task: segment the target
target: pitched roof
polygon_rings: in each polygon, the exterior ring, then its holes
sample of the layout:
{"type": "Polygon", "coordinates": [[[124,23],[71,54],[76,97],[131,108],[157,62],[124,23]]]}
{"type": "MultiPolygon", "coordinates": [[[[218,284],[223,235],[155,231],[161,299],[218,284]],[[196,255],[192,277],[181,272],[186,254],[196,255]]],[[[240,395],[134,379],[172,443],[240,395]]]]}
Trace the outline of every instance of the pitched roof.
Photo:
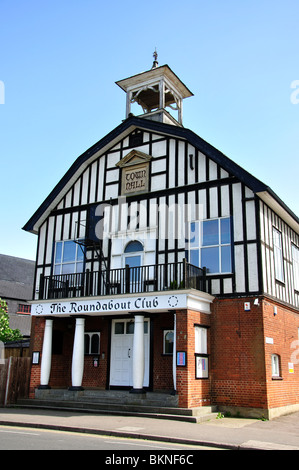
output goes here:
{"type": "Polygon", "coordinates": [[[8,298],[22,300],[26,301],[32,299],[32,293],[34,277],[35,263],[34,261],[6,255],[0,254],[0,297],[4,299],[8,298]]]}
{"type": "Polygon", "coordinates": [[[119,140],[137,128],[180,138],[186,140],[201,152],[218,164],[232,175],[245,184],[256,194],[268,204],[273,207],[276,212],[287,221],[292,228],[299,232],[299,219],[269,187],[237,164],[192,131],[186,128],[154,121],[140,117],[131,116],[119,125],[80,156],[75,161],[57,185],[33,215],[23,228],[26,231],[37,233],[37,229],[39,225],[50,213],[71,184],[74,182],[79,173],[89,164],[91,160],[115,145],[119,140]]]}

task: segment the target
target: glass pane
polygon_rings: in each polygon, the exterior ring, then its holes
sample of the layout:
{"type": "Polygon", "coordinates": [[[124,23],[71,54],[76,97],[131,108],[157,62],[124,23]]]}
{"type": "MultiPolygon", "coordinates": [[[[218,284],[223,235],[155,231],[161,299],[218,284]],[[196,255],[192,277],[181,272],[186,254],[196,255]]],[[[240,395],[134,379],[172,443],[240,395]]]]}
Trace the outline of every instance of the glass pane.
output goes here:
{"type": "Polygon", "coordinates": [[[125,251],[123,252],[127,253],[134,252],[143,251],[143,247],[141,243],[137,241],[133,241],[129,243],[125,249],[125,251]]]}
{"type": "Polygon", "coordinates": [[[196,250],[191,250],[190,253],[190,264],[195,265],[193,266],[198,266],[199,268],[199,251],[198,249],[196,250]]]}
{"type": "Polygon", "coordinates": [[[75,263],[70,263],[62,265],[62,274],[71,274],[75,272],[75,263]]]}
{"type": "Polygon", "coordinates": [[[83,248],[79,245],[77,243],[77,261],[83,261],[84,257],[83,248]]]}
{"type": "Polygon", "coordinates": [[[56,246],[55,259],[55,264],[56,264],[61,262],[62,248],[62,242],[56,242],[56,246]]]}
{"type": "Polygon", "coordinates": [[[281,234],[277,229],[273,228],[273,240],[274,246],[278,246],[276,247],[281,248],[281,234]]]}
{"type": "Polygon", "coordinates": [[[148,322],[146,322],[148,321],[144,322],[144,334],[147,334],[148,332],[148,322]]]}
{"type": "Polygon", "coordinates": [[[202,357],[198,356],[197,358],[196,356],[196,377],[199,378],[208,378],[208,358],[206,357],[202,357]]]}
{"type": "Polygon", "coordinates": [[[82,273],[83,271],[83,263],[77,263],[76,266],[76,272],[78,273],[82,273]]]}
{"type": "Polygon", "coordinates": [[[126,325],[126,333],[129,334],[134,334],[134,322],[132,321],[133,322],[128,322],[126,325]]]}
{"type": "Polygon", "coordinates": [[[94,354],[98,354],[99,352],[99,336],[98,334],[94,334],[92,335],[91,344],[91,353],[94,354]]]}
{"type": "Polygon", "coordinates": [[[125,260],[125,264],[128,265],[130,266],[128,267],[137,267],[141,265],[141,256],[137,255],[138,256],[134,256],[126,257],[125,260]]]}
{"type": "Polygon", "coordinates": [[[231,249],[230,245],[226,246],[221,247],[221,272],[223,273],[227,273],[232,271],[231,266],[231,249]]]}
{"type": "Polygon", "coordinates": [[[195,247],[193,248],[198,248],[199,246],[199,230],[200,224],[197,222],[192,222],[190,225],[190,237],[189,244],[190,248],[195,247]]]}
{"type": "MultiPolygon", "coordinates": [[[[129,266],[131,268],[136,268],[140,267],[141,263],[141,256],[137,255],[138,256],[134,256],[126,257],[125,260],[125,264],[129,266]]],[[[137,282],[139,279],[141,274],[139,269],[130,269],[130,281],[133,282],[137,282]]]]}
{"type": "Polygon", "coordinates": [[[225,244],[230,243],[230,219],[228,218],[224,218],[226,219],[221,219],[221,244],[225,244]]]}
{"type": "Polygon", "coordinates": [[[75,261],[76,257],[76,246],[75,242],[71,241],[67,241],[65,242],[64,242],[63,261],[64,262],[75,261]]]}
{"type": "Polygon", "coordinates": [[[85,354],[89,354],[89,350],[90,338],[88,334],[85,334],[84,337],[84,352],[85,354]]]}
{"type": "Polygon", "coordinates": [[[168,331],[165,335],[164,353],[167,354],[172,354],[173,352],[173,345],[174,335],[173,331],[168,331]]]}
{"type": "Polygon", "coordinates": [[[214,247],[212,248],[202,248],[201,253],[201,267],[206,267],[208,273],[219,273],[219,249],[218,247],[214,247]]]}
{"type": "Polygon", "coordinates": [[[61,273],[61,265],[57,265],[59,266],[55,266],[54,269],[54,275],[60,275],[61,273]]]}
{"type": "Polygon", "coordinates": [[[116,322],[115,325],[115,334],[124,334],[124,322],[116,322]]]}
{"type": "Polygon", "coordinates": [[[204,246],[219,245],[219,231],[218,220],[208,220],[203,222],[203,238],[202,245],[204,246]]]}
{"type": "Polygon", "coordinates": [[[207,329],[202,327],[196,326],[195,329],[195,353],[207,354],[207,329]]]}

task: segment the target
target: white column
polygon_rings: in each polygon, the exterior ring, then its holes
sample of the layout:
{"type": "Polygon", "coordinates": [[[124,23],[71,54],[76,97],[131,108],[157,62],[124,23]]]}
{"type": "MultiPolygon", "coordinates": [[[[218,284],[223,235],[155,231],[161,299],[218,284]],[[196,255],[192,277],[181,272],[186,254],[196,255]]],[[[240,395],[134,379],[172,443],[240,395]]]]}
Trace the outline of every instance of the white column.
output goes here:
{"type": "Polygon", "coordinates": [[[165,107],[165,89],[164,80],[162,79],[159,84],[159,95],[160,93],[159,100],[159,105],[160,109],[166,108],[165,107]]]}
{"type": "Polygon", "coordinates": [[[131,91],[127,91],[126,98],[126,118],[128,118],[131,111],[131,103],[132,93],[131,91]]]}
{"type": "Polygon", "coordinates": [[[144,373],[145,366],[144,343],[144,316],[136,315],[135,318],[134,332],[133,343],[133,389],[130,391],[133,393],[143,393],[144,373]]]}
{"type": "Polygon", "coordinates": [[[173,347],[173,379],[174,391],[176,391],[176,314],[174,314],[174,330],[173,347]]]}
{"type": "Polygon", "coordinates": [[[53,319],[46,319],[45,326],[43,343],[42,354],[41,366],[40,389],[46,389],[50,388],[48,384],[49,384],[50,373],[51,369],[52,347],[53,319]]]}
{"type": "Polygon", "coordinates": [[[70,390],[82,390],[82,384],[84,365],[84,334],[85,318],[76,318],[76,323],[74,340],[72,362],[72,387],[70,387],[70,390]]]}

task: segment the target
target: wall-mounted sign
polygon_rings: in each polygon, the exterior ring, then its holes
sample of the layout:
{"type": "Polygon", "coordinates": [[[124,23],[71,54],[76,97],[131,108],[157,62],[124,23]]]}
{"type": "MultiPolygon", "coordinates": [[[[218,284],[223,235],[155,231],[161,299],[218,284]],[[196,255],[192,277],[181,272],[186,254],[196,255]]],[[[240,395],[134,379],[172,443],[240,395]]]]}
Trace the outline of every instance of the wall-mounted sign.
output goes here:
{"type": "Polygon", "coordinates": [[[292,363],[288,363],[289,373],[294,373],[294,364],[292,363]]]}
{"type": "Polygon", "coordinates": [[[208,356],[196,355],[195,359],[196,363],[195,364],[196,374],[196,378],[208,378],[209,373],[208,368],[208,356]]]}
{"type": "Polygon", "coordinates": [[[137,166],[123,168],[122,173],[122,195],[139,192],[144,192],[148,191],[149,171],[149,164],[143,164],[141,165],[135,165],[137,166]]]}
{"type": "Polygon", "coordinates": [[[59,316],[82,315],[102,315],[114,313],[125,313],[132,312],[153,311],[157,310],[161,311],[187,307],[187,294],[177,294],[175,295],[163,294],[161,295],[156,295],[129,297],[114,297],[110,298],[104,297],[91,299],[81,300],[74,299],[67,301],[57,301],[36,303],[32,304],[31,314],[34,316],[45,316],[54,315],[59,316]]]}
{"type": "Polygon", "coordinates": [[[32,364],[37,365],[39,364],[40,356],[40,352],[38,351],[34,351],[32,354],[32,364]]]}
{"type": "Polygon", "coordinates": [[[116,166],[121,167],[122,175],[122,181],[121,194],[124,195],[132,194],[142,192],[147,192],[149,188],[149,163],[152,157],[142,152],[135,150],[133,150],[118,162],[116,166]]]}
{"type": "Polygon", "coordinates": [[[186,352],[184,351],[179,351],[175,354],[177,355],[177,360],[176,362],[177,366],[186,366],[186,352]]]}

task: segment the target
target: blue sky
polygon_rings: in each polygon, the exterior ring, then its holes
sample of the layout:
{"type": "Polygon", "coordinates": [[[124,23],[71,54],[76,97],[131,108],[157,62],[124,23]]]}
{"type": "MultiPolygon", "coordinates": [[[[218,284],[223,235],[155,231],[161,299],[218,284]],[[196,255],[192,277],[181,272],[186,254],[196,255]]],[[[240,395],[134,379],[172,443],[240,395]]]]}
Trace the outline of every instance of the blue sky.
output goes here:
{"type": "Polygon", "coordinates": [[[298,30],[299,0],[204,0],[153,0],[146,2],[131,0],[124,1],[80,0],[0,0],[0,105],[1,213],[0,253],[35,259],[37,237],[21,229],[78,156],[119,124],[125,116],[125,94],[114,82],[149,69],[153,62],[152,52],[157,48],[159,65],[168,64],[195,95],[184,102],[184,124],[272,188],[295,213],[299,215],[298,181],[299,165],[299,81],[299,37],[298,30]]]}

